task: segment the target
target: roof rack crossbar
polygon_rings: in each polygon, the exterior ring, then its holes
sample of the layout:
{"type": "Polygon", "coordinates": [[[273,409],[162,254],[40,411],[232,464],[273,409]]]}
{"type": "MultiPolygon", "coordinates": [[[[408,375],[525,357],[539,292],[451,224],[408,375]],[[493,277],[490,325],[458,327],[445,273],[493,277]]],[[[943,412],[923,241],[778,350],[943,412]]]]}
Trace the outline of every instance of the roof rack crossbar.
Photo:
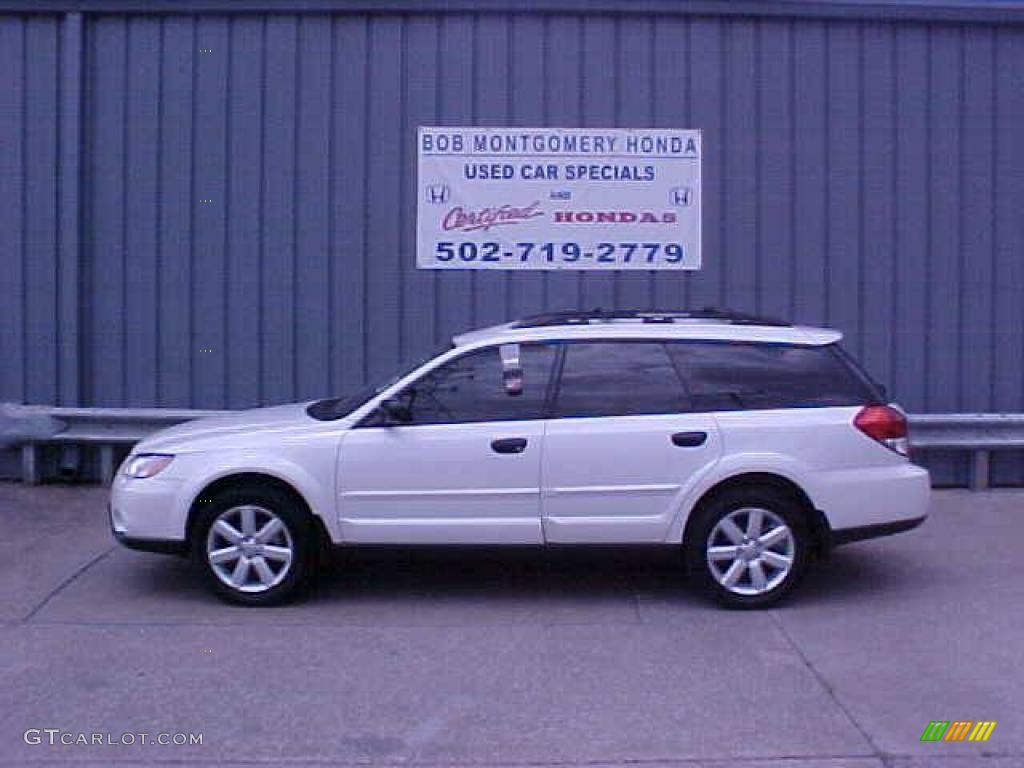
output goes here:
{"type": "Polygon", "coordinates": [[[677,320],[719,320],[727,323],[741,325],[759,325],[783,327],[792,325],[779,319],[754,315],[733,310],[708,307],[698,310],[619,309],[606,310],[599,307],[592,310],[574,310],[544,313],[528,316],[514,322],[512,327],[525,328],[564,325],[575,325],[626,320],[638,320],[645,323],[671,323],[677,320]]]}

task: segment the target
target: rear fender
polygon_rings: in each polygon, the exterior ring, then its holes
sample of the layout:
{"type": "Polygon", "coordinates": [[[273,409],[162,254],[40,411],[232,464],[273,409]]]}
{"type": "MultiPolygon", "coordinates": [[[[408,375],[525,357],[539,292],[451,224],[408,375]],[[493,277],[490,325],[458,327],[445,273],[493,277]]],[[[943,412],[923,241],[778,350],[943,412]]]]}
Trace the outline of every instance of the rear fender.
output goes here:
{"type": "Polygon", "coordinates": [[[733,477],[750,474],[766,474],[775,475],[795,485],[803,491],[813,505],[818,508],[814,492],[808,485],[810,474],[809,469],[805,464],[784,455],[771,453],[746,453],[728,456],[717,463],[713,469],[698,479],[694,485],[686,489],[675,513],[666,538],[666,543],[677,543],[682,541],[684,531],[691,514],[701,500],[710,490],[733,477]]]}

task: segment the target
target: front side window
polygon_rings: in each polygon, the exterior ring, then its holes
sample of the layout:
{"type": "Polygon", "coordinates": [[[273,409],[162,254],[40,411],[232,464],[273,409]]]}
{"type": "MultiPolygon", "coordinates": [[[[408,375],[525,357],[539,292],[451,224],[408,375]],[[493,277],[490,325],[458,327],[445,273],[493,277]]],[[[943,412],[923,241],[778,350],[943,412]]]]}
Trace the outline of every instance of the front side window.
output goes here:
{"type": "Polygon", "coordinates": [[[408,407],[411,418],[408,425],[466,423],[534,419],[542,418],[547,387],[555,355],[555,347],[547,344],[520,344],[517,358],[511,356],[510,345],[500,351],[498,347],[489,347],[459,356],[424,375],[397,396],[408,407]],[[515,386],[511,386],[507,372],[510,359],[516,361],[517,371],[515,386]]]}
{"type": "Polygon", "coordinates": [[[683,376],[695,411],[740,410],[864,405],[876,398],[863,380],[850,369],[832,347],[740,342],[672,342],[667,347],[683,376]]]}
{"type": "Polygon", "coordinates": [[[345,395],[319,400],[309,405],[306,413],[313,418],[323,421],[330,421],[339,419],[350,414],[388,387],[426,363],[451,349],[450,344],[435,351],[426,357],[417,360],[404,366],[394,373],[383,382],[375,386],[365,387],[345,395]]]}
{"type": "Polygon", "coordinates": [[[588,417],[675,413],[688,410],[682,383],[663,345],[659,342],[640,342],[612,341],[598,342],[567,343],[565,361],[558,388],[554,414],[559,417],[588,417]]]}

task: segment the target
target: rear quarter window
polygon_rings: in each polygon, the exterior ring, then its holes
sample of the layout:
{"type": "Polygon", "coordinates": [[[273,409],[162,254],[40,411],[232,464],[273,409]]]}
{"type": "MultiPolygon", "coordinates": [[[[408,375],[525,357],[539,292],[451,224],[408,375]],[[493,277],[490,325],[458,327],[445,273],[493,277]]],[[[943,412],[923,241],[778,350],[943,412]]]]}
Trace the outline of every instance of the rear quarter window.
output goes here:
{"type": "Polygon", "coordinates": [[[674,342],[666,346],[685,383],[695,411],[772,409],[806,407],[855,406],[879,401],[878,395],[864,377],[852,369],[835,345],[811,346],[780,344],[721,342],[674,342]]]}

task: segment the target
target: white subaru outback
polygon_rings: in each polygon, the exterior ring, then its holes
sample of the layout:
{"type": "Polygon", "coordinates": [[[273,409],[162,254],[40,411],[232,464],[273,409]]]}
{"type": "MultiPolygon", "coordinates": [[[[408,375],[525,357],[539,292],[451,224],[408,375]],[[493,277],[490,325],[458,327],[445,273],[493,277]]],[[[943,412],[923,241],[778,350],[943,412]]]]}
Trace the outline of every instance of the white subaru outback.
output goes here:
{"type": "Polygon", "coordinates": [[[329,545],[392,544],[658,544],[681,548],[691,575],[715,597],[731,607],[771,605],[796,585],[811,558],[825,556],[836,544],[908,530],[923,522],[929,501],[929,473],[909,461],[906,418],[838,346],[841,333],[713,310],[677,312],[595,310],[540,315],[458,336],[448,349],[373,389],[348,397],[252,410],[190,422],[158,432],[137,445],[114,479],[110,510],[113,533],[126,547],[191,555],[216,593],[237,603],[262,604],[282,601],[311,581],[329,545]]]}

